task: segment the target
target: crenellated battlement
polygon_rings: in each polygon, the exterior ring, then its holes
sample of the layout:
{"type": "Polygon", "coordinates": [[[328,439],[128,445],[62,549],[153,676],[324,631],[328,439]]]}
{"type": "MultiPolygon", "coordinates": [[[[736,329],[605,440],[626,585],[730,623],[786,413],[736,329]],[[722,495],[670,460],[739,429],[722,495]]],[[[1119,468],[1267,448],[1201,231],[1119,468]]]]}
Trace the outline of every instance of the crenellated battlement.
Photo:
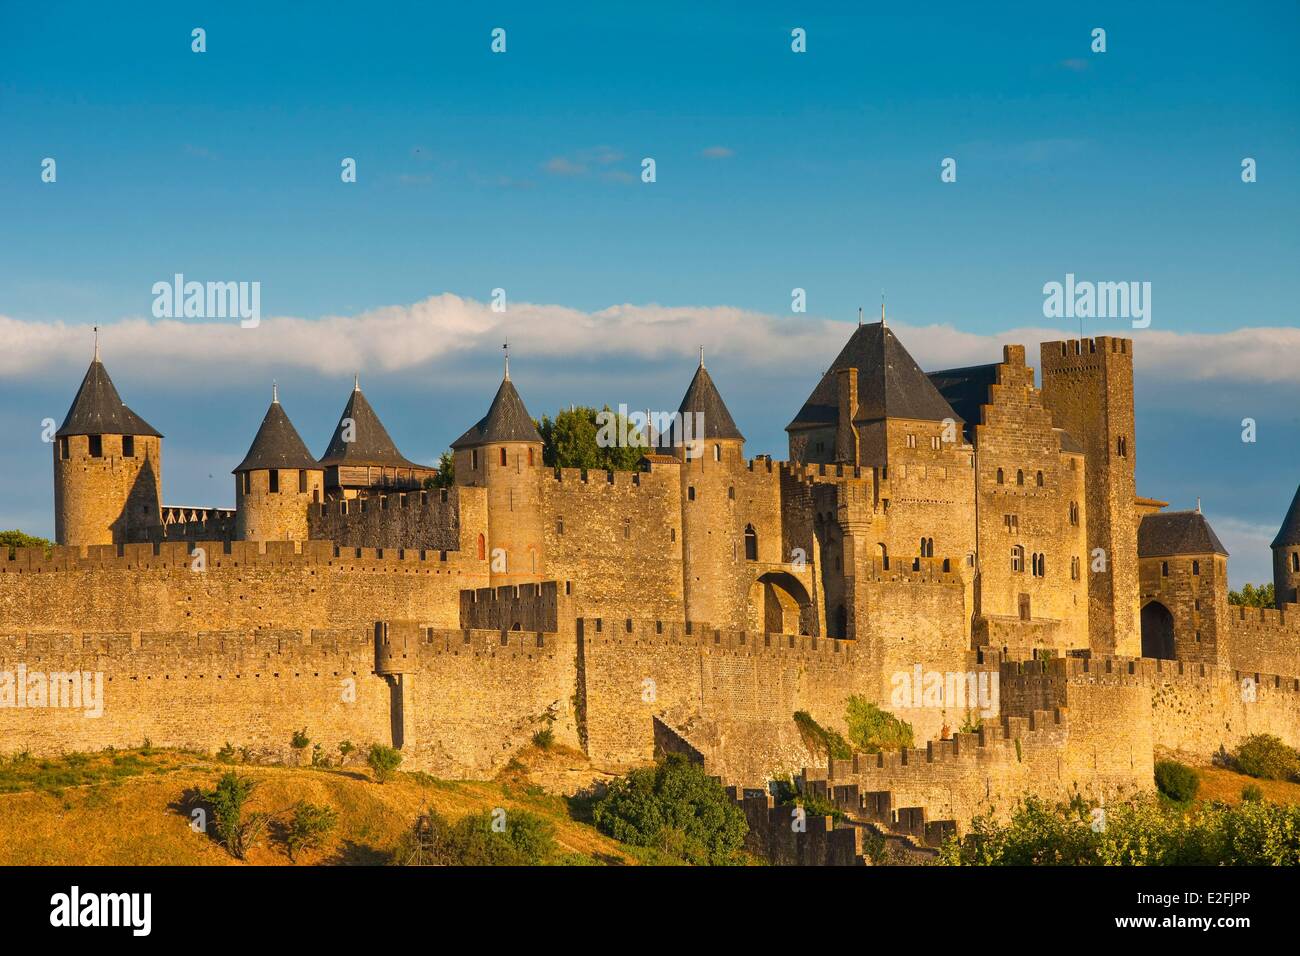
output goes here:
{"type": "Polygon", "coordinates": [[[1177,683],[1197,686],[1203,689],[1226,680],[1238,684],[1249,678],[1256,687],[1269,687],[1282,692],[1300,694],[1300,678],[1289,676],[1237,670],[1208,663],[1132,657],[1110,656],[1106,657],[1065,657],[1039,661],[1005,662],[1002,666],[1003,680],[1038,680],[1101,683],[1126,686],[1150,686],[1177,683]]]}
{"type": "Polygon", "coordinates": [[[803,635],[751,632],[740,630],[715,628],[703,622],[666,622],[659,620],[628,618],[624,619],[580,618],[578,622],[579,632],[587,646],[615,649],[622,647],[680,648],[684,651],[692,649],[708,654],[728,654],[740,656],[758,656],[771,655],[847,666],[852,663],[856,649],[856,641],[803,635]]]}
{"type": "Polygon", "coordinates": [[[1132,356],[1133,339],[1111,336],[1098,336],[1090,338],[1060,340],[1042,343],[1041,353],[1044,358],[1052,358],[1050,365],[1057,368],[1073,366],[1077,367],[1086,366],[1095,361],[1101,356],[1111,353],[1132,356]]]}
{"type": "Polygon", "coordinates": [[[163,542],[109,545],[34,547],[0,550],[0,573],[38,573],[98,569],[182,569],[199,570],[195,563],[200,550],[207,569],[245,567],[314,566],[442,572],[454,567],[461,557],[461,552],[425,549],[341,547],[328,540],[290,541],[226,541],[163,542]]]}
{"type": "Polygon", "coordinates": [[[864,579],[880,583],[909,583],[935,585],[963,585],[962,575],[955,569],[959,566],[957,559],[909,557],[884,559],[875,556],[862,561],[860,576],[864,579]]]}

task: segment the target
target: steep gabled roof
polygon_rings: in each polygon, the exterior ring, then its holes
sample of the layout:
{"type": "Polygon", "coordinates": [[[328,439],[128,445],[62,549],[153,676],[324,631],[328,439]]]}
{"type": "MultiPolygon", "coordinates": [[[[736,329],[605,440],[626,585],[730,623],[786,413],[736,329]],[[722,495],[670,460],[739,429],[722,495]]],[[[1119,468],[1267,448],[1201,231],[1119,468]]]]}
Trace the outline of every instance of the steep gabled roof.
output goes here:
{"type": "Polygon", "coordinates": [[[1298,488],[1280,528],[1277,536],[1271,544],[1271,548],[1286,547],[1300,545],[1300,488],[1298,488]]]}
{"type": "Polygon", "coordinates": [[[319,469],[320,465],[312,456],[278,401],[273,400],[245,458],[231,473],[265,469],[319,469]]]}
{"type": "Polygon", "coordinates": [[[64,421],[55,436],[116,434],[161,437],[163,436],[122,402],[102,362],[96,357],[91,363],[64,421]]]}
{"type": "Polygon", "coordinates": [[[542,442],[542,438],[517,391],[507,375],[503,380],[485,417],[478,422],[452,443],[452,448],[472,447],[488,443],[503,442],[542,442]]]}
{"type": "Polygon", "coordinates": [[[1179,555],[1216,553],[1228,556],[1227,551],[1203,515],[1197,511],[1177,511],[1146,514],[1141,519],[1138,529],[1138,549],[1140,557],[1171,556],[1179,555]]]}
{"type": "Polygon", "coordinates": [[[660,437],[660,447],[669,447],[680,439],[676,434],[679,421],[684,423],[686,415],[691,414],[701,416],[692,419],[690,426],[682,425],[683,431],[688,427],[692,440],[702,439],[707,440],[719,439],[744,440],[708,371],[701,361],[678,409],[679,417],[660,437]],[[702,422],[703,434],[696,434],[696,422],[702,422]]]}
{"type": "Polygon", "coordinates": [[[787,430],[836,424],[838,420],[838,369],[852,367],[858,370],[858,421],[870,421],[888,417],[928,421],[963,420],[948,403],[884,322],[859,326],[825,374],[787,430]]]}
{"type": "Polygon", "coordinates": [[[320,466],[341,465],[406,467],[421,467],[402,456],[358,385],[351,394],[325,452],[319,462],[320,466]],[[345,441],[345,422],[350,419],[352,423],[352,441],[345,441]]]}

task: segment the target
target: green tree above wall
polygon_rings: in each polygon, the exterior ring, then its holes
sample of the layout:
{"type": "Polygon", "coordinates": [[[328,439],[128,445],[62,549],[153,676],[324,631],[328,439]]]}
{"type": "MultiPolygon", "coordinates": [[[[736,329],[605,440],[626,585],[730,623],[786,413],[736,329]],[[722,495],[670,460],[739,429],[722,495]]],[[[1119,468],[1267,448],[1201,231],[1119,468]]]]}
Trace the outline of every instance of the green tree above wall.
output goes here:
{"type": "Polygon", "coordinates": [[[454,465],[454,455],[451,449],[447,449],[441,454],[437,466],[438,471],[437,475],[426,478],[423,484],[424,490],[431,490],[451,487],[454,483],[455,472],[454,465]]]}
{"type": "Polygon", "coordinates": [[[17,529],[13,530],[0,531],[0,547],[6,548],[27,547],[42,547],[49,548],[53,546],[51,541],[40,537],[29,535],[17,529]]]}
{"type": "Polygon", "coordinates": [[[1229,604],[1253,607],[1271,608],[1275,607],[1275,585],[1271,582],[1257,588],[1250,583],[1245,584],[1240,591],[1230,591],[1228,596],[1229,604]]]}
{"type": "Polygon", "coordinates": [[[627,424],[623,416],[614,413],[606,406],[600,411],[592,407],[578,406],[557,412],[554,418],[545,415],[536,425],[543,439],[543,461],[548,467],[616,471],[632,471],[637,469],[640,459],[649,449],[643,442],[642,435],[633,427],[627,424]],[[605,433],[626,436],[627,443],[622,445],[616,443],[604,448],[598,438],[603,430],[597,418],[602,412],[611,415],[612,425],[604,429],[605,433]]]}

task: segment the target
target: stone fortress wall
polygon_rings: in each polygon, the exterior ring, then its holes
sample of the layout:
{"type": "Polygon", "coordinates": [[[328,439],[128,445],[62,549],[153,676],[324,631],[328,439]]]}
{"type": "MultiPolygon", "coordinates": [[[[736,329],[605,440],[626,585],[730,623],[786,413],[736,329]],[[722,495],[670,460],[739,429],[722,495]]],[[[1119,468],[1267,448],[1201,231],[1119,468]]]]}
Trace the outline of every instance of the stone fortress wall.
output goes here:
{"type": "MultiPolygon", "coordinates": [[[[332,748],[341,740],[401,746],[410,768],[470,778],[495,773],[544,726],[604,769],[627,768],[665,749],[688,752],[728,782],[759,786],[774,776],[799,775],[879,816],[883,792],[925,836],[912,811],[963,822],[1026,791],[1112,799],[1150,786],[1154,747],[1207,757],[1261,730],[1300,744],[1300,612],[1228,608],[1223,555],[1138,558],[1130,340],[1108,338],[1043,344],[1043,389],[1014,345],[996,365],[968,371],[979,386],[973,443],[945,442],[943,422],[895,419],[791,437],[851,451],[851,460],[778,462],[745,458],[740,437],[705,438],[700,456],[650,454],[636,473],[543,468],[540,444],[524,435],[457,449],[457,483],[443,490],[362,489],[334,498],[294,478],[267,516],[293,510],[286,540],[202,540],[203,529],[249,528],[216,509],[181,509],[142,533],[161,478],[160,440],[139,438],[132,482],[77,480],[114,471],[74,434],[67,460],[56,450],[56,506],[82,543],[0,553],[0,671],[90,671],[105,675],[104,715],[91,719],[67,709],[6,706],[0,682],[0,727],[9,748],[44,753],[141,743],[215,749],[228,742],[285,757],[295,729],[332,748]],[[913,725],[918,746],[900,754],[829,763],[798,733],[796,710],[844,733],[849,696],[861,695],[913,725]],[[898,678],[915,674],[999,676],[999,711],[971,735],[972,702],[922,703],[896,696],[898,678]],[[1173,609],[1176,660],[1140,659],[1139,609],[1156,599],[1173,609]],[[1088,567],[1097,548],[1107,556],[1103,573],[1088,567]]],[[[857,409],[858,377],[840,370],[842,413],[857,409]]]]}

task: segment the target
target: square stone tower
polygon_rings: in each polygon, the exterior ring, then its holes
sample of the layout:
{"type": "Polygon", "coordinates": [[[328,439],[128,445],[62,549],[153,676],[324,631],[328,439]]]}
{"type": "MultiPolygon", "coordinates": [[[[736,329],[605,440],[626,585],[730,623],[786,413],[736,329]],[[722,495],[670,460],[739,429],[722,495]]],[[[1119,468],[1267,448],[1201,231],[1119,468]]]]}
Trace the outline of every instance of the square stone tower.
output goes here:
{"type": "Polygon", "coordinates": [[[1088,577],[1090,648],[1097,654],[1139,655],[1141,649],[1135,468],[1135,428],[1133,390],[1132,339],[1101,336],[1091,339],[1046,342],[1041,344],[1042,397],[1057,426],[1066,430],[1084,449],[1088,553],[1083,564],[1088,577]]]}

